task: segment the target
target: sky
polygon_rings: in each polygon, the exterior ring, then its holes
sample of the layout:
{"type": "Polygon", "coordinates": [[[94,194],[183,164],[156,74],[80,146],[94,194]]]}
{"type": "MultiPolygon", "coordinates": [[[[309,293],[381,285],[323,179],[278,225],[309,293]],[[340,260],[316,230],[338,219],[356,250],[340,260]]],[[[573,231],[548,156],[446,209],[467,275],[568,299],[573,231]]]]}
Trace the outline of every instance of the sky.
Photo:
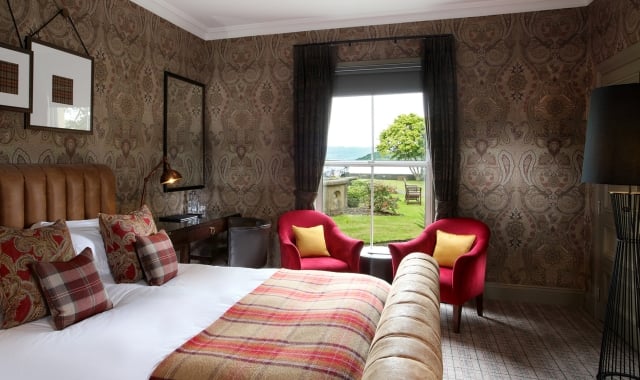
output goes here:
{"type": "Polygon", "coordinates": [[[363,147],[371,146],[372,142],[371,125],[372,115],[371,110],[373,97],[373,106],[376,112],[373,116],[374,126],[374,147],[378,142],[378,137],[381,131],[388,127],[398,115],[412,113],[424,116],[422,93],[412,93],[408,94],[380,95],[372,96],[334,97],[333,101],[328,140],[328,146],[336,146],[363,147]]]}

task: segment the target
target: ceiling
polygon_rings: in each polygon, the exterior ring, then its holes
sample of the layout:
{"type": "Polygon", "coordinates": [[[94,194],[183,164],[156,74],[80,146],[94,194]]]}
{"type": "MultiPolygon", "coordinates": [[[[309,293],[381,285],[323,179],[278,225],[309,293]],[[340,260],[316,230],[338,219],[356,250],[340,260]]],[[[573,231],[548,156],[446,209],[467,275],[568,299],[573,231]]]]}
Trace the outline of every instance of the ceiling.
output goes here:
{"type": "Polygon", "coordinates": [[[205,40],[210,40],[250,36],[371,25],[504,14],[586,6],[594,0],[322,0],[318,1],[298,0],[184,0],[177,1],[162,0],[130,0],[174,24],[205,40]]]}

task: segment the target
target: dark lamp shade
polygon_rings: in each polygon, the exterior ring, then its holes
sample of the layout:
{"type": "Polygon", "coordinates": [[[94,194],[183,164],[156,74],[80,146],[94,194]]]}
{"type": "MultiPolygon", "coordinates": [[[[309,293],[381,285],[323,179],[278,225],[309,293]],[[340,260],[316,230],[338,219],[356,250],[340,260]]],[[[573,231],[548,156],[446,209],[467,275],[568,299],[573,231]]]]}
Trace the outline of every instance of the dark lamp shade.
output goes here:
{"type": "Polygon", "coordinates": [[[616,85],[598,88],[593,91],[591,98],[588,118],[582,175],[582,182],[618,185],[640,185],[640,84],[635,84],[616,85]]]}

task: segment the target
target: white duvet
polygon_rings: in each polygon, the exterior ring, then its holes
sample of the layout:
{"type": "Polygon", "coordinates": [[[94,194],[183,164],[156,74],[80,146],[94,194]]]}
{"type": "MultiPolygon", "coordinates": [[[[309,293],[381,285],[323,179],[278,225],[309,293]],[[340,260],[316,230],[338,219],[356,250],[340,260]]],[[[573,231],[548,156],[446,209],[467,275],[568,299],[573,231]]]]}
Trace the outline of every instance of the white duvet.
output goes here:
{"type": "MultiPolygon", "coordinates": [[[[162,286],[149,286],[142,282],[135,284],[114,284],[111,276],[105,273],[101,274],[108,294],[114,305],[112,309],[70,326],[60,331],[55,330],[50,316],[27,324],[0,331],[0,379],[7,380],[56,379],[73,380],[102,379],[107,380],[148,379],[159,362],[190,338],[208,326],[237,301],[255,288],[274,273],[275,269],[254,269],[210,266],[194,264],[180,264],[178,276],[162,286]]],[[[85,246],[91,246],[90,242],[82,240],[82,235],[97,234],[96,225],[90,224],[78,235],[71,231],[77,251],[85,246]]],[[[98,269],[102,266],[101,259],[106,259],[99,245],[94,246],[98,269]]]]}

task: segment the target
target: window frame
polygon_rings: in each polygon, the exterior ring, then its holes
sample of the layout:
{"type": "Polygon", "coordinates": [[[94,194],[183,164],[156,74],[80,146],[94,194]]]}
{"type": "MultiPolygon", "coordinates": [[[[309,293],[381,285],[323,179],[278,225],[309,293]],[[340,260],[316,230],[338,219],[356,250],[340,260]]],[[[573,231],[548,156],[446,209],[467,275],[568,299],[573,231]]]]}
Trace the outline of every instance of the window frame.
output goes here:
{"type": "MultiPolygon", "coordinates": [[[[424,211],[424,220],[421,221],[425,226],[433,220],[435,207],[435,197],[432,184],[433,184],[430,156],[428,153],[428,144],[425,144],[425,156],[424,160],[417,161],[413,160],[375,160],[372,154],[373,159],[367,160],[329,160],[325,159],[323,167],[344,167],[369,168],[368,179],[371,187],[375,178],[375,169],[389,167],[419,167],[424,169],[423,187],[424,191],[424,197],[422,206],[424,211]]],[[[370,206],[369,211],[370,220],[369,233],[370,242],[363,247],[362,253],[388,253],[388,247],[374,244],[375,229],[374,218],[374,208],[370,206]]],[[[323,173],[320,182],[316,199],[316,209],[324,211],[326,193],[325,180],[327,179],[323,173]]],[[[375,153],[375,137],[372,133],[371,149],[371,153],[375,153]]],[[[375,107],[373,99],[374,94],[372,94],[371,109],[372,115],[375,107]]],[[[370,204],[373,206],[373,201],[374,193],[371,192],[370,204]]],[[[375,127],[372,117],[370,127],[372,131],[375,127]]],[[[333,98],[338,97],[342,97],[344,95],[334,95],[333,98]]],[[[424,137],[426,143],[426,130],[424,137]]]]}

